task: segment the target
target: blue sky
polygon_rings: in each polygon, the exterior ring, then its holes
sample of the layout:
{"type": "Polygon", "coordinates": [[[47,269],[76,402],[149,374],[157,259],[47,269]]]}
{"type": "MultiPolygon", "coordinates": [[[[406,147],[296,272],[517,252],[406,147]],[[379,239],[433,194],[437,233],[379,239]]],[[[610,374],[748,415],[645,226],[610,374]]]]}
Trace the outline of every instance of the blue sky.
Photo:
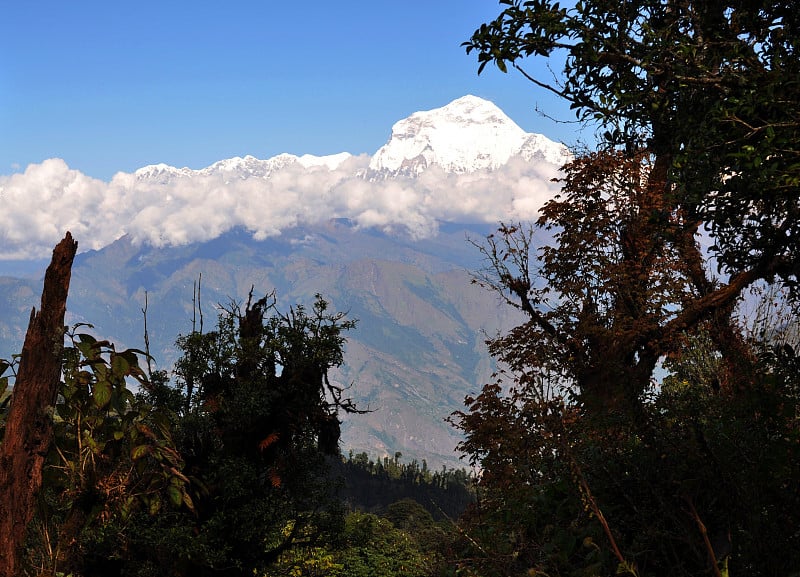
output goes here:
{"type": "Polygon", "coordinates": [[[493,0],[362,1],[318,2],[230,1],[226,2],[78,1],[6,1],[0,11],[0,175],[8,175],[49,158],[59,158],[88,176],[108,180],[118,171],[130,172],[144,165],[157,163],[202,168],[220,159],[251,154],[263,159],[285,151],[296,154],[372,153],[387,140],[393,123],[414,111],[435,108],[469,92],[493,101],[527,131],[543,133],[553,139],[574,143],[576,126],[553,123],[535,112],[536,105],[563,121],[574,118],[567,108],[514,73],[505,75],[489,67],[479,78],[475,56],[467,56],[460,45],[478,25],[496,16],[502,8],[493,0]]]}

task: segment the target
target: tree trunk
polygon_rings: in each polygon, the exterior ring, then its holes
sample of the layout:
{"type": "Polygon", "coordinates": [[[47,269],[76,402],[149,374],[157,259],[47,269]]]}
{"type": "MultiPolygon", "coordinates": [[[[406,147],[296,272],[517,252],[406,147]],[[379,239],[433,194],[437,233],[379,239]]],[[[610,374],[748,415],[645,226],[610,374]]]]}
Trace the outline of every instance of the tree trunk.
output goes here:
{"type": "Polygon", "coordinates": [[[14,388],[3,441],[0,445],[0,577],[15,577],[19,572],[19,556],[28,525],[33,516],[37,495],[41,486],[43,463],[52,441],[53,433],[50,408],[54,405],[60,381],[64,334],[64,321],[72,264],[78,246],[68,231],[65,237],[54,249],[52,260],[45,275],[40,311],[32,310],[14,388]]]}

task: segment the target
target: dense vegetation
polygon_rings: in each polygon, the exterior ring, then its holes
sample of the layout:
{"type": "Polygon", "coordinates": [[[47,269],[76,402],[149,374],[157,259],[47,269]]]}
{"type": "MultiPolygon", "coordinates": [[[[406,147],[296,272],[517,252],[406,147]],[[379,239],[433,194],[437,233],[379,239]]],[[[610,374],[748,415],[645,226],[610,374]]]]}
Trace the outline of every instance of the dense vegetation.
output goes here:
{"type": "MultiPolygon", "coordinates": [[[[174,377],[139,366],[146,353],[118,350],[78,327],[68,333],[57,400],[44,422],[52,423],[54,440],[45,456],[44,479],[21,558],[28,574],[119,575],[687,575],[800,575],[800,357],[796,349],[800,223],[800,14],[790,2],[696,2],[689,0],[584,1],[567,8],[546,0],[503,0],[501,16],[477,29],[465,48],[478,55],[479,67],[517,68],[535,84],[570,101],[580,121],[598,127],[596,150],[580,151],[563,169],[561,194],[544,205],[537,223],[506,224],[479,246],[487,261],[475,281],[496,291],[526,315],[526,323],[487,342],[503,370],[450,419],[465,434],[461,449],[481,475],[474,484],[465,472],[427,470],[428,464],[339,454],[339,413],[359,410],[326,375],[343,361],[344,334],[353,324],[322,301],[281,314],[268,297],[224,310],[214,331],[183,335],[174,377]],[[563,61],[562,72],[545,80],[525,71],[527,58],[563,61]],[[755,315],[743,320],[738,307],[745,296],[762,303],[755,315]],[[533,246],[538,231],[547,231],[551,243],[533,246]]],[[[10,409],[3,380],[2,414],[10,409]]]]}
{"type": "Polygon", "coordinates": [[[476,280],[496,290],[527,315],[528,322],[489,342],[490,350],[507,368],[453,419],[466,435],[462,448],[482,470],[479,505],[462,523],[476,541],[470,566],[483,575],[792,575],[800,572],[800,459],[798,356],[787,330],[796,327],[800,144],[800,19],[788,2],[586,1],[567,8],[545,0],[506,0],[500,17],[480,27],[465,45],[483,67],[492,62],[504,71],[515,67],[537,85],[569,101],[580,121],[597,125],[598,149],[579,153],[564,169],[561,194],[545,205],[535,225],[505,225],[481,247],[488,264],[476,280]],[[766,290],[768,306],[789,312],[783,319],[771,312],[745,328],[735,310],[748,289],[766,290]],[[527,72],[527,59],[563,60],[562,74],[543,78],[527,72]],[[538,230],[550,231],[553,242],[537,250],[532,239],[538,230]],[[704,236],[712,241],[704,251],[699,244],[704,236]]]}
{"type": "MultiPolygon", "coordinates": [[[[318,297],[310,312],[300,304],[285,314],[278,312],[270,295],[254,302],[251,296],[243,307],[234,303],[220,314],[214,331],[195,331],[177,340],[182,353],[171,381],[165,372],[150,372],[145,351],[117,351],[111,343],[95,339],[85,324],[68,331],[57,402],[53,409],[54,441],[45,461],[43,486],[25,544],[22,567],[26,574],[101,575],[253,575],[305,574],[424,575],[442,565],[442,551],[454,531],[453,521],[472,499],[471,480],[464,471],[445,470],[434,472],[396,457],[373,461],[364,453],[345,459],[339,454],[339,411],[359,411],[327,377],[328,369],[341,363],[345,332],[355,324],[339,313],[328,313],[326,302],[318,297]],[[129,387],[134,380],[140,389],[134,394],[129,387]]],[[[3,414],[9,407],[8,376],[4,377],[3,414]]]]}

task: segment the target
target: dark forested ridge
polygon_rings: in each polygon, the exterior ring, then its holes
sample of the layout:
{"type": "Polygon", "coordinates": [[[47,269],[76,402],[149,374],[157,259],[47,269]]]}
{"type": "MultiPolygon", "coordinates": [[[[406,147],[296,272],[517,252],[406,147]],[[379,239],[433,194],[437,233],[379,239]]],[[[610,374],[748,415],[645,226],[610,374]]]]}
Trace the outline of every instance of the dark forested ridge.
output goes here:
{"type": "Polygon", "coordinates": [[[468,506],[475,501],[474,483],[476,479],[464,469],[445,469],[431,471],[424,460],[421,465],[415,461],[402,462],[399,451],[393,458],[385,457],[373,461],[366,453],[352,454],[345,460],[331,468],[332,479],[341,478],[343,485],[338,494],[349,507],[369,512],[383,513],[394,503],[405,500],[411,500],[424,507],[436,521],[458,519],[468,506]]]}

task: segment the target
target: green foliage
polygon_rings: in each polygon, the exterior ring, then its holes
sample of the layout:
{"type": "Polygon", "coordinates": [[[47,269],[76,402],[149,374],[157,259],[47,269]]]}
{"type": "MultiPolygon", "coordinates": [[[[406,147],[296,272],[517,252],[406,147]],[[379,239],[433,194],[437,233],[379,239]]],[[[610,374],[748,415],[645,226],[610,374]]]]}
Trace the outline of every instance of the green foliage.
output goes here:
{"type": "Polygon", "coordinates": [[[349,547],[342,556],[343,574],[355,577],[407,575],[412,576],[427,575],[428,562],[418,549],[418,545],[410,535],[396,529],[390,521],[371,514],[352,513],[348,516],[345,526],[345,534],[349,547]]]}
{"type": "Polygon", "coordinates": [[[622,3],[604,0],[580,1],[568,7],[548,0],[503,0],[499,17],[479,27],[465,45],[468,52],[476,52],[480,71],[491,62],[503,71],[513,66],[538,85],[568,100],[581,120],[598,123],[601,143],[629,151],[646,148],[669,166],[673,199],[689,218],[708,221],[715,236],[719,262],[732,273],[754,267],[795,280],[798,245],[800,166],[800,71],[800,18],[793,3],[783,0],[763,0],[756,2],[728,2],[637,0],[622,3]],[[554,78],[539,78],[525,72],[526,58],[556,59],[564,65],[554,78]]]}
{"type": "MultiPolygon", "coordinates": [[[[269,577],[287,575],[294,577],[314,577],[323,575],[331,577],[422,577],[442,574],[442,558],[434,549],[447,541],[443,533],[437,534],[434,542],[431,533],[416,534],[409,530],[396,527],[389,519],[370,513],[354,512],[347,515],[338,547],[319,547],[300,549],[284,554],[279,561],[265,575],[269,577]]],[[[434,527],[433,519],[423,525],[429,530],[434,527]]],[[[400,508],[408,509],[410,504],[401,504],[400,508]]]]}
{"type": "Polygon", "coordinates": [[[694,354],[681,361],[683,367],[664,384],[662,392],[646,405],[646,426],[623,425],[610,419],[587,418],[559,399],[543,402],[518,391],[506,396],[500,387],[486,387],[459,421],[469,437],[463,447],[483,469],[478,504],[466,515],[463,528],[474,541],[463,555],[465,565],[477,567],[486,575],[521,575],[531,570],[548,575],[612,575],[623,562],[641,575],[694,575],[711,573],[710,549],[720,567],[726,566],[732,574],[764,575],[789,574],[800,565],[798,533],[800,498],[793,488],[800,477],[800,441],[797,357],[783,347],[763,348],[758,378],[736,393],[716,391],[713,355],[696,353],[706,345],[697,340],[686,347],[694,354]],[[695,374],[693,381],[681,377],[695,374]]]}
{"type": "Polygon", "coordinates": [[[146,390],[145,400],[172,412],[177,448],[186,461],[185,474],[191,479],[197,516],[176,519],[176,524],[192,527],[193,542],[187,550],[165,542],[173,538],[174,525],[154,527],[149,538],[164,537],[156,548],[173,556],[160,568],[169,567],[177,574],[215,574],[246,575],[265,570],[284,553],[298,547],[311,547],[335,540],[343,525],[343,512],[335,494],[336,484],[327,474],[330,460],[339,458],[339,410],[358,412],[344,394],[344,388],[328,380],[327,371],[343,362],[344,333],[355,324],[340,313],[330,313],[320,296],[310,310],[298,305],[285,314],[275,311],[273,299],[266,297],[255,302],[250,299],[244,309],[234,303],[220,314],[216,330],[206,333],[195,332],[177,339],[183,355],[176,365],[177,386],[171,389],[166,383],[146,390]]]}
{"type": "Polygon", "coordinates": [[[393,503],[411,501],[420,506],[437,520],[448,518],[457,519],[474,499],[474,476],[462,469],[445,469],[434,471],[429,470],[424,460],[421,468],[416,460],[406,463],[386,457],[374,461],[365,453],[351,454],[347,460],[333,468],[333,473],[342,477],[344,484],[339,494],[349,507],[371,512],[385,512],[393,503]]]}
{"type": "Polygon", "coordinates": [[[135,380],[140,387],[149,387],[149,380],[138,364],[140,352],[135,350],[116,351],[111,343],[99,340],[87,333],[77,333],[80,324],[67,334],[70,345],[64,349],[63,379],[54,409],[54,445],[48,458],[45,473],[45,490],[34,526],[33,541],[37,541],[31,561],[43,569],[78,572],[91,571],[92,559],[98,552],[113,551],[129,541],[127,533],[133,516],[142,513],[154,515],[171,508],[193,510],[193,502],[187,489],[188,480],[181,471],[184,463],[175,448],[166,416],[137,399],[128,387],[128,380],[135,380]]]}
{"type": "MultiPolygon", "coordinates": [[[[63,378],[52,414],[56,439],[48,458],[38,514],[28,533],[28,565],[41,573],[108,576],[205,575],[248,575],[268,569],[279,557],[299,547],[306,549],[339,542],[344,529],[343,507],[336,497],[337,484],[328,474],[330,460],[339,460],[339,410],[358,412],[341,386],[328,380],[327,371],[343,362],[344,332],[355,324],[340,313],[330,313],[319,296],[310,311],[299,305],[284,315],[276,311],[269,296],[241,308],[235,304],[220,313],[217,331],[180,336],[178,344],[184,354],[176,366],[177,385],[171,384],[165,371],[145,373],[138,360],[146,354],[136,350],[117,351],[114,345],[76,327],[67,334],[69,344],[64,351],[63,378]],[[139,389],[135,395],[129,387],[135,382],[139,389]]],[[[7,399],[5,376],[0,373],[4,406],[7,399]]],[[[12,364],[2,363],[2,371],[13,370],[12,364]]]]}

